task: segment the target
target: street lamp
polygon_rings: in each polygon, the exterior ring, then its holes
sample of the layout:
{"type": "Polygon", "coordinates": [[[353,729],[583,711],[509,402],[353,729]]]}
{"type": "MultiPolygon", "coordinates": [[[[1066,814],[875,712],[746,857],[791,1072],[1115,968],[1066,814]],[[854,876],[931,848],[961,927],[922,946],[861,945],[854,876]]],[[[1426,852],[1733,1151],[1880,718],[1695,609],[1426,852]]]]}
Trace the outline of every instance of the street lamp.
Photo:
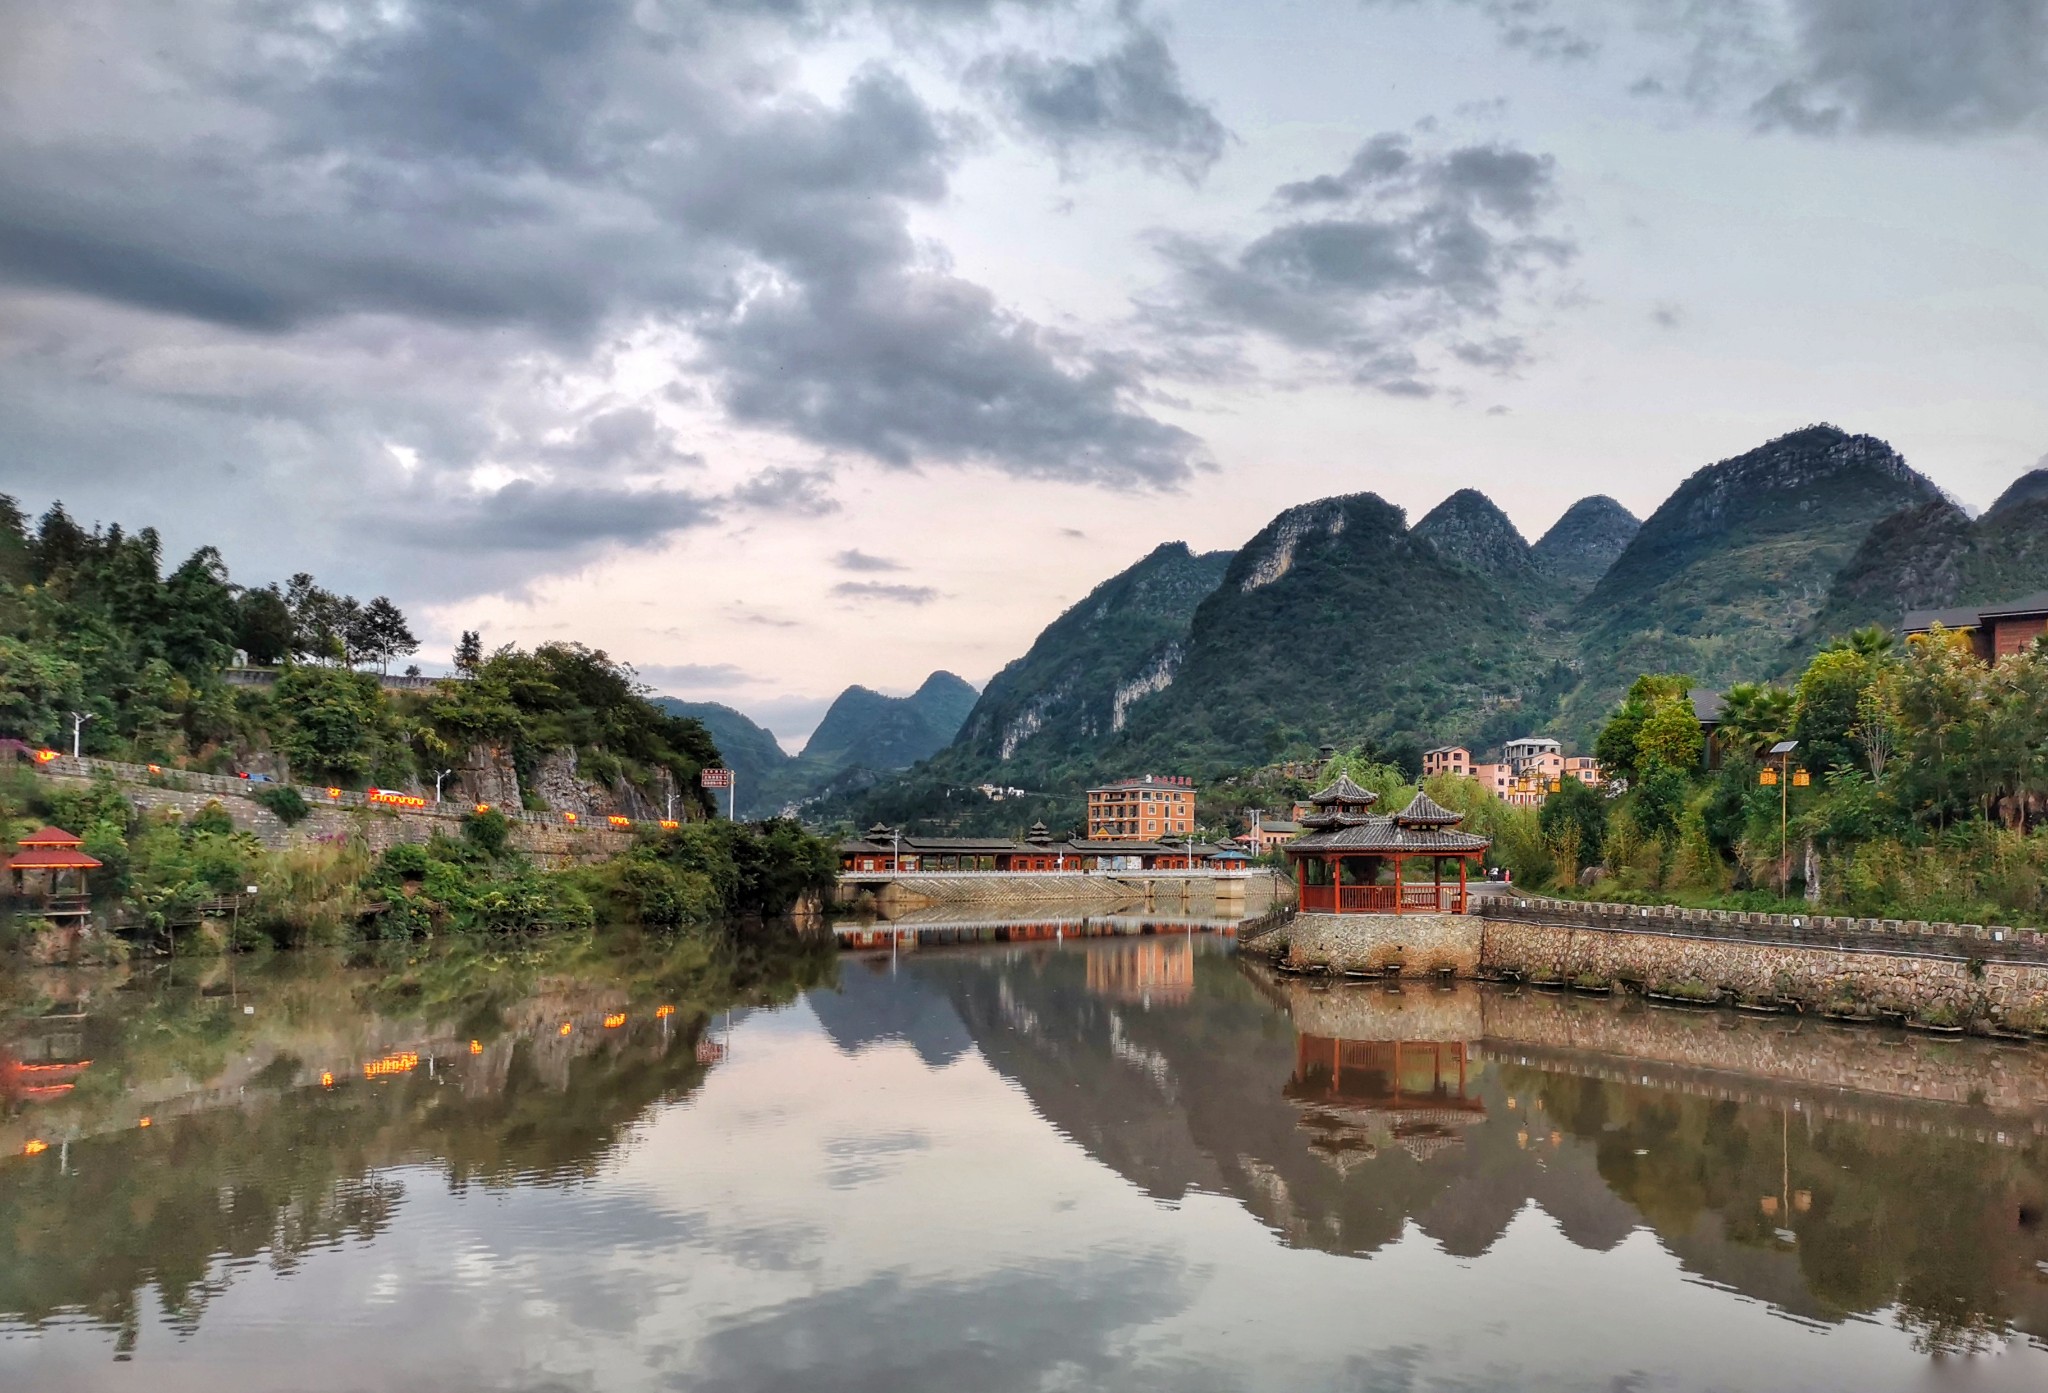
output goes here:
{"type": "Polygon", "coordinates": [[[84,724],[96,718],[95,714],[75,712],[69,713],[74,725],[73,749],[72,754],[74,759],[81,757],[81,746],[82,728],[84,724]]]}
{"type": "Polygon", "coordinates": [[[1797,740],[1778,741],[1768,752],[1768,757],[1776,757],[1780,763],[1777,771],[1765,770],[1767,775],[1775,772],[1781,793],[1781,812],[1780,893],[1782,899],[1789,891],[1788,825],[1789,821],[1789,788],[1791,784],[1790,755],[1798,746],[1797,740]]]}
{"type": "Polygon", "coordinates": [[[442,790],[443,780],[455,771],[445,769],[435,774],[435,801],[437,805],[442,802],[442,790]]]}

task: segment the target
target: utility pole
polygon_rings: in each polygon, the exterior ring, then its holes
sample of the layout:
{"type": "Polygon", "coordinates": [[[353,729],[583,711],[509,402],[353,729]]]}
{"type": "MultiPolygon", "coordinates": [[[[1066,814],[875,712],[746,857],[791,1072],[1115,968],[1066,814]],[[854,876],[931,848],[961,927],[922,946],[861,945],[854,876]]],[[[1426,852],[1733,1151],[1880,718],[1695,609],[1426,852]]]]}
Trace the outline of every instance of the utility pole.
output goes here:
{"type": "Polygon", "coordinates": [[[74,711],[69,713],[74,725],[74,732],[72,756],[76,759],[82,757],[82,728],[84,724],[96,718],[95,714],[82,713],[74,711]]]}

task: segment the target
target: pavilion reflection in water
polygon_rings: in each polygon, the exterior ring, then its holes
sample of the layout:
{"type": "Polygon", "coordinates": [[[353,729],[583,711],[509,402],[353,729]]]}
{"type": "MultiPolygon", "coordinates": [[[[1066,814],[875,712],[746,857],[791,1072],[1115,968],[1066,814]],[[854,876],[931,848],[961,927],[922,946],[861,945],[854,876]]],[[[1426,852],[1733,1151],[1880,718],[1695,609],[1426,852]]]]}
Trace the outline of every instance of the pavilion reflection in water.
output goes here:
{"type": "Polygon", "coordinates": [[[1398,1146],[1419,1161],[1463,1142],[1465,1129],[1486,1119],[1486,1106],[1475,1090],[1480,1066],[1473,1048],[1464,1041],[1347,1039],[1301,1033],[1296,1036],[1294,1069],[1282,1093],[1300,1109],[1300,1128],[1309,1135],[1310,1148],[1342,1170],[1377,1157],[1390,1146],[1398,1146]]]}

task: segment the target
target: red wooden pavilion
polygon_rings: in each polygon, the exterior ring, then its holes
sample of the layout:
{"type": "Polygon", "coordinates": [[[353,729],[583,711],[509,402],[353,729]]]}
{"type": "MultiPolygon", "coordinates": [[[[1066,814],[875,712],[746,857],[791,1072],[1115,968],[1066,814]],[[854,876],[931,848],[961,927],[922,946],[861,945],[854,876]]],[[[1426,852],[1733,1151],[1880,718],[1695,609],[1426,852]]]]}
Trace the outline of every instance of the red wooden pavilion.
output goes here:
{"type": "Polygon", "coordinates": [[[1464,913],[1467,908],[1468,865],[1482,858],[1491,844],[1487,838],[1456,830],[1464,815],[1446,809],[1419,791],[1403,811],[1387,817],[1370,812],[1379,795],[1343,776],[1310,798],[1314,811],[1300,819],[1307,832],[1282,846],[1296,870],[1300,909],[1305,912],[1344,913],[1464,913]],[[1431,880],[1413,882],[1404,872],[1415,860],[1431,863],[1431,880]],[[1445,864],[1455,861],[1458,873],[1456,886],[1445,884],[1445,864]],[[1391,866],[1391,884],[1379,884],[1382,871],[1391,866]]]}
{"type": "Polygon", "coordinates": [[[82,837],[52,826],[46,826],[18,840],[19,849],[3,863],[12,876],[14,893],[26,896],[40,895],[42,902],[38,912],[49,918],[82,917],[90,914],[90,901],[85,880],[87,872],[100,868],[102,863],[82,851],[82,837]]]}

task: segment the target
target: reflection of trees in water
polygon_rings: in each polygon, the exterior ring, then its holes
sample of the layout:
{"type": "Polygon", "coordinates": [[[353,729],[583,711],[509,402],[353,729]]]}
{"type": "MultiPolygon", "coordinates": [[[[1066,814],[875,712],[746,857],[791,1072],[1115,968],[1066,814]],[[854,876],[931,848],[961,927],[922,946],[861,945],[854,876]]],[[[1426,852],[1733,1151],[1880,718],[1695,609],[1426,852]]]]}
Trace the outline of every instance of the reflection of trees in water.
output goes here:
{"type": "Polygon", "coordinates": [[[713,1011],[735,1002],[783,1002],[833,968],[829,941],[789,938],[718,952],[701,943],[461,945],[451,952],[383,956],[356,968],[291,959],[242,976],[233,1005],[258,1004],[258,1017],[227,1009],[199,986],[148,982],[89,1019],[99,1094],[66,1100],[81,1136],[67,1145],[61,1171],[54,1153],[0,1167],[0,1314],[33,1323],[73,1311],[119,1331],[118,1347],[132,1348],[140,1324],[142,1291],[151,1286],[174,1328],[190,1330],[236,1269],[257,1260],[288,1273],[311,1251],[383,1233],[403,1200],[403,1183],[386,1172],[408,1163],[440,1167],[450,1187],[564,1184],[592,1175],[654,1101],[694,1090],[706,1072],[693,1046],[713,1011]],[[303,1083],[304,1061],[278,1039],[327,1042],[352,1036],[363,1019],[432,1034],[459,1025],[466,1043],[431,1063],[377,1082],[343,1074],[331,1088],[303,1083]],[[260,1029],[271,1052],[226,1103],[139,1126],[95,1127],[95,1110],[122,1111],[122,1080],[162,1080],[167,1069],[214,1066],[260,1029]],[[562,1005],[584,998],[635,1002],[624,1025],[558,1032],[562,1005]],[[666,1018],[652,1014],[656,1000],[678,1008],[666,1018]],[[296,1015],[281,1037],[272,1020],[296,1015]]]}
{"type": "MultiPolygon", "coordinates": [[[[2048,1239],[2039,1216],[2048,1205],[2048,1145],[2027,1121],[1925,1103],[1890,1126],[1575,1075],[1558,1062],[1478,1064],[1454,1036],[1481,1016],[1476,995],[1338,987],[1320,993],[1273,983],[1221,955],[1199,954],[1184,1001],[1144,1003],[1105,989],[1129,969],[1090,961],[1104,946],[920,962],[905,989],[945,992],[990,1063],[1020,1084],[1046,1119],[1146,1193],[1173,1200],[1193,1189],[1228,1193],[1293,1246],[1365,1255],[1398,1238],[1410,1222],[1455,1255],[1484,1254],[1532,1201],[1577,1245],[1603,1251],[1646,1224],[1689,1270],[1795,1314],[1824,1321],[1888,1312],[1928,1350],[1969,1349],[2004,1328],[2048,1335],[2048,1239]],[[1366,1036],[1378,1021],[1397,1034],[1366,1036]]],[[[1751,1057],[1755,1025],[1724,1023],[1729,1059],[1751,1057]]],[[[1699,1021],[1677,1021],[1691,1051],[1699,1021]]]]}
{"type": "Polygon", "coordinates": [[[2039,1338],[2048,1335],[2048,1299],[2037,1263],[2048,1261],[2048,1239],[2038,1218],[2048,1187],[2048,1153],[2041,1144],[2010,1146],[1818,1118],[1811,1111],[1723,1102],[1510,1066],[1502,1070],[1511,1088],[1526,1091],[1562,1129],[1594,1147],[1600,1174],[1686,1263],[1709,1272],[1721,1245],[1774,1254],[1798,1275],[1798,1293],[1753,1292],[1824,1320],[1897,1308],[1898,1321],[1928,1350],[1974,1349],[2010,1325],[2039,1338]]]}

